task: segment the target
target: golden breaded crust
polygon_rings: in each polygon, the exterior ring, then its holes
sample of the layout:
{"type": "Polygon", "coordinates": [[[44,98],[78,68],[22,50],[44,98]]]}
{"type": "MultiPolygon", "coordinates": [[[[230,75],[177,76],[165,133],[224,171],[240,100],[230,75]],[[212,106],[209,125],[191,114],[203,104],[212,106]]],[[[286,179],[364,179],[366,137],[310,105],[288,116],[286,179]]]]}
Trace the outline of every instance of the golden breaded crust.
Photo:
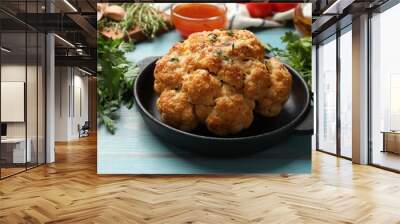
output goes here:
{"type": "Polygon", "coordinates": [[[157,101],[157,107],[160,112],[161,118],[165,123],[183,130],[192,130],[196,127],[198,123],[197,118],[194,112],[193,105],[188,102],[188,98],[186,93],[173,90],[167,90],[162,92],[162,93],[157,101]]]}
{"type": "Polygon", "coordinates": [[[172,47],[167,54],[157,61],[154,73],[154,88],[161,96],[157,103],[157,107],[160,112],[163,121],[175,127],[185,130],[193,130],[199,122],[206,125],[210,131],[218,135],[235,134],[250,126],[253,120],[253,111],[257,102],[257,111],[264,116],[274,116],[278,114],[289,95],[291,83],[291,76],[278,60],[264,63],[264,47],[254,34],[246,30],[215,30],[211,32],[200,32],[190,35],[187,40],[172,47]]]}
{"type": "Polygon", "coordinates": [[[279,114],[284,103],[288,100],[290,93],[292,85],[292,76],[283,64],[279,60],[272,58],[267,61],[267,65],[271,72],[270,78],[271,80],[271,85],[268,89],[267,94],[263,99],[259,100],[258,105],[257,111],[261,114],[267,117],[271,117],[276,116],[279,114]]]}
{"type": "Polygon", "coordinates": [[[212,111],[214,107],[214,104],[213,106],[199,105],[195,105],[195,112],[198,119],[201,123],[206,124],[206,120],[209,115],[212,111]]]}
{"type": "Polygon", "coordinates": [[[237,89],[241,89],[243,86],[244,81],[245,77],[245,73],[244,72],[240,66],[240,64],[236,63],[223,62],[220,70],[216,73],[218,78],[225,83],[228,84],[237,89]]]}
{"type": "Polygon", "coordinates": [[[267,95],[267,91],[270,87],[271,86],[271,82],[269,72],[265,64],[257,61],[258,62],[254,62],[250,63],[246,62],[244,64],[246,68],[246,71],[247,75],[245,76],[243,93],[247,98],[255,100],[260,99],[266,96],[267,95]],[[269,75],[264,75],[267,74],[269,75]]]}
{"type": "Polygon", "coordinates": [[[179,64],[173,61],[172,62],[170,58],[166,57],[162,58],[156,62],[156,65],[154,73],[155,79],[154,88],[156,92],[160,94],[165,90],[177,89],[181,87],[183,75],[185,74],[184,70],[181,68],[179,64]]]}
{"type": "Polygon", "coordinates": [[[218,135],[225,135],[238,133],[240,131],[249,127],[253,121],[253,110],[249,102],[240,94],[229,96],[223,96],[216,99],[216,104],[212,111],[206,120],[206,123],[209,130],[218,135]]]}
{"type": "Polygon", "coordinates": [[[193,104],[208,105],[214,105],[214,99],[220,94],[221,88],[221,84],[218,79],[209,74],[207,70],[199,70],[194,71],[191,75],[186,75],[183,80],[182,89],[183,92],[187,93],[188,98],[189,102],[193,104]]]}

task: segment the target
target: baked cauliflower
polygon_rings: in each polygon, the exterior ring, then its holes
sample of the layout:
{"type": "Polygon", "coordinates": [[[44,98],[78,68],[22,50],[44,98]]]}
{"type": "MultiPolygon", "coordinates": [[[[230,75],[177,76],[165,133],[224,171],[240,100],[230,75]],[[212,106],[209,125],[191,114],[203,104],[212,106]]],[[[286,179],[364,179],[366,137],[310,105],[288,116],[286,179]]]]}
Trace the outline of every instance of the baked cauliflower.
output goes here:
{"type": "Polygon", "coordinates": [[[160,94],[157,105],[162,121],[176,128],[187,131],[193,130],[199,125],[204,125],[213,133],[221,136],[235,134],[249,127],[253,121],[255,112],[267,117],[275,116],[279,114],[284,104],[288,100],[291,89],[292,81],[291,75],[282,63],[273,58],[267,61],[264,60],[264,47],[254,34],[246,30],[215,30],[211,32],[202,32],[194,33],[186,40],[173,46],[168,53],[157,61],[154,73],[155,80],[154,85],[155,91],[160,94]]]}

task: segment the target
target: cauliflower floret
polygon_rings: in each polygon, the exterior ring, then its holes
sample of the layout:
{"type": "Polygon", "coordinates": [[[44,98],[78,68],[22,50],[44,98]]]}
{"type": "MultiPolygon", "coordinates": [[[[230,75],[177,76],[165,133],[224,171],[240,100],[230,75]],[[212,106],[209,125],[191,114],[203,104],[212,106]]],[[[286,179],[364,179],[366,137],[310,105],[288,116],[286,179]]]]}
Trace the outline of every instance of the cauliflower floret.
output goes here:
{"type": "Polygon", "coordinates": [[[214,133],[218,135],[223,135],[234,134],[239,132],[244,129],[248,128],[251,124],[253,120],[253,111],[251,103],[242,96],[244,95],[236,94],[236,95],[220,97],[216,99],[216,104],[209,116],[207,117],[206,122],[208,129],[214,133]]]}
{"type": "Polygon", "coordinates": [[[243,92],[246,97],[255,100],[260,99],[266,96],[267,95],[267,91],[266,91],[270,86],[271,85],[270,76],[269,72],[266,66],[262,63],[258,61],[249,61],[245,63],[246,71],[247,74],[244,81],[244,87],[243,92]]]}
{"type": "Polygon", "coordinates": [[[180,67],[179,62],[178,64],[176,60],[180,60],[175,56],[168,56],[170,57],[166,57],[162,58],[156,62],[156,65],[154,73],[155,80],[154,87],[155,91],[160,94],[165,90],[177,89],[180,88],[182,79],[184,74],[184,69],[180,67]]]}
{"type": "Polygon", "coordinates": [[[225,63],[224,63],[221,69],[217,74],[218,78],[224,82],[225,83],[229,84],[234,87],[238,89],[241,89],[243,86],[244,74],[242,70],[238,64],[235,64],[227,62],[225,63]]]}
{"type": "Polygon", "coordinates": [[[160,112],[162,121],[170,125],[178,128],[182,130],[188,130],[186,131],[193,130],[197,126],[198,122],[193,107],[193,105],[188,102],[187,94],[183,92],[179,92],[175,90],[164,90],[157,101],[156,106],[160,112]]]}
{"type": "Polygon", "coordinates": [[[183,92],[186,92],[190,103],[194,104],[213,105],[214,103],[214,99],[219,95],[221,87],[219,80],[212,76],[205,70],[201,70],[199,69],[189,75],[186,75],[183,80],[182,89],[183,92]]]}
{"type": "Polygon", "coordinates": [[[290,94],[292,83],[292,79],[291,75],[284,65],[277,59],[272,58],[267,61],[267,65],[271,72],[270,78],[271,80],[271,87],[267,89],[267,93],[266,97],[258,101],[258,106],[257,111],[264,116],[269,117],[277,116],[280,112],[284,103],[288,100],[290,94]]]}
{"type": "Polygon", "coordinates": [[[235,88],[228,84],[223,84],[221,90],[220,96],[229,96],[239,94],[241,94],[241,90],[239,90],[235,88]]]}
{"type": "Polygon", "coordinates": [[[214,106],[199,105],[195,105],[195,112],[198,119],[201,123],[206,124],[206,120],[209,115],[212,111],[214,107],[214,106]]]}

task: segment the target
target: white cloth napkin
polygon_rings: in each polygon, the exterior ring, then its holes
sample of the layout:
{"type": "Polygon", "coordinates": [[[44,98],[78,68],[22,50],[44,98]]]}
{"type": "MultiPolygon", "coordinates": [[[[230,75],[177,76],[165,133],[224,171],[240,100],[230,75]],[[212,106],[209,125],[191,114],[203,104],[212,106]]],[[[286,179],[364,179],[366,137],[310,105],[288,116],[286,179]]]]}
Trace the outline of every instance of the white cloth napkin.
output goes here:
{"type": "MultiPolygon", "coordinates": [[[[245,5],[236,3],[225,3],[228,10],[227,16],[228,18],[228,22],[226,25],[226,29],[240,29],[253,27],[267,28],[284,26],[285,22],[293,19],[294,9],[288,10],[289,11],[274,14],[274,16],[270,18],[255,18],[251,17],[245,5]]],[[[167,14],[170,15],[170,9],[173,3],[154,3],[155,7],[167,14]]]]}

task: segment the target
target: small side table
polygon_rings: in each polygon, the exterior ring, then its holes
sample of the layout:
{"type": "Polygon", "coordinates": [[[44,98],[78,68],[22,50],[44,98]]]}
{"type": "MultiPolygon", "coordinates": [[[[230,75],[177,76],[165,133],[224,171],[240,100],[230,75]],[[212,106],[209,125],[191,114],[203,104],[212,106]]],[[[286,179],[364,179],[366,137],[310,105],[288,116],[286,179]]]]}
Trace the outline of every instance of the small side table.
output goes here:
{"type": "Polygon", "coordinates": [[[389,152],[393,153],[400,154],[400,131],[384,131],[380,132],[383,134],[383,148],[382,152],[389,152]]]}

